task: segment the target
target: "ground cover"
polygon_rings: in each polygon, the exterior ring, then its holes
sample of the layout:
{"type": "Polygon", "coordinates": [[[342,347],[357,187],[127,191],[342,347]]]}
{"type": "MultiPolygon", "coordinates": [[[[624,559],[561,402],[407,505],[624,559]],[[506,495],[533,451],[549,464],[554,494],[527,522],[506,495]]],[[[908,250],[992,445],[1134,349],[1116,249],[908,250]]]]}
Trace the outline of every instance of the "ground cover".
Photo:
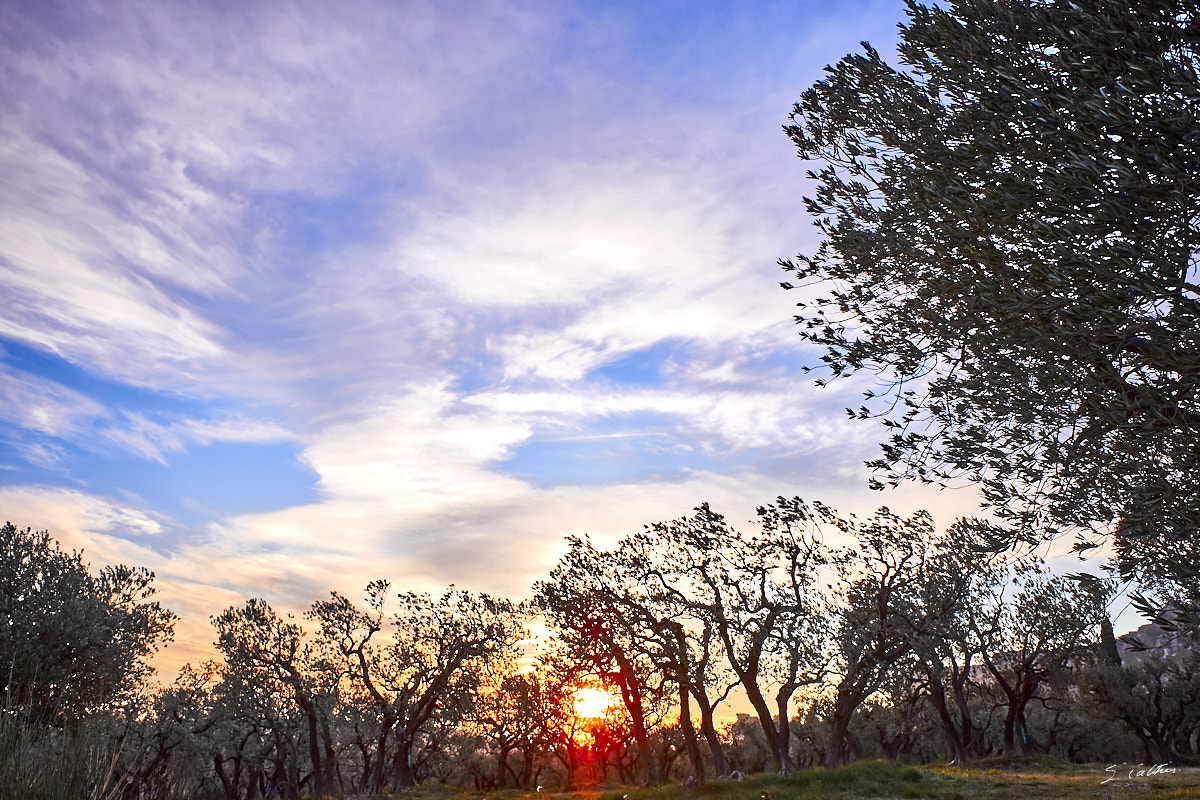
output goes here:
{"type": "MultiPolygon", "coordinates": [[[[904,798],[925,798],[929,800],[1024,800],[1031,797],[1049,800],[1137,798],[1141,800],[1179,800],[1200,797],[1200,767],[1175,767],[1173,772],[1153,770],[1152,765],[1116,764],[1075,765],[1043,757],[1019,757],[985,761],[961,767],[934,765],[912,766],[883,761],[861,761],[836,769],[810,769],[785,778],[768,774],[751,776],[741,782],[714,780],[695,790],[677,783],[650,788],[620,787],[581,788],[574,791],[548,790],[536,794],[517,791],[472,792],[438,787],[426,787],[393,795],[416,800],[440,800],[451,797],[461,800],[636,800],[854,800],[904,798]]],[[[376,795],[375,800],[394,796],[376,795]]]]}

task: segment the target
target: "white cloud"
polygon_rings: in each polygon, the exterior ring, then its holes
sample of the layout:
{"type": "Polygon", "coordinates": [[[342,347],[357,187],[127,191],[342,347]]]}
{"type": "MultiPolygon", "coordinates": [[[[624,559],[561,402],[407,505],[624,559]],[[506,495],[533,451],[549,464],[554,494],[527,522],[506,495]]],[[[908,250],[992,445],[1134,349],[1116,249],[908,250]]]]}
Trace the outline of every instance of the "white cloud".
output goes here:
{"type": "Polygon", "coordinates": [[[403,10],[373,3],[241,9],[236,21],[208,5],[128,5],[118,11],[107,4],[75,8],[72,27],[55,26],[31,7],[9,19],[12,33],[3,55],[8,102],[0,161],[6,180],[0,190],[0,286],[9,301],[0,331],[132,383],[176,388],[246,388],[266,369],[288,365],[245,334],[247,326],[222,308],[232,303],[253,311],[296,287],[297,264],[285,248],[290,221],[277,218],[266,201],[339,197],[357,170],[402,169],[429,156],[431,126],[440,128],[453,110],[470,105],[497,76],[522,63],[554,17],[515,5],[463,14],[436,4],[407,4],[403,10]]]}
{"type": "MultiPolygon", "coordinates": [[[[695,199],[708,187],[684,186],[684,177],[640,162],[635,155],[624,163],[558,164],[540,179],[513,186],[496,186],[475,194],[470,207],[453,214],[429,214],[414,235],[404,237],[395,256],[397,267],[441,281],[449,292],[469,305],[503,307],[549,305],[582,308],[603,304],[611,295],[657,283],[672,283],[672,271],[681,267],[680,243],[687,241],[689,253],[710,253],[720,233],[704,225],[695,199]]],[[[715,199],[700,202],[711,205],[715,199]]]]}
{"type": "MultiPolygon", "coordinates": [[[[167,454],[181,451],[190,444],[209,444],[213,442],[265,443],[292,439],[293,435],[277,423],[241,414],[196,418],[177,418],[166,422],[154,420],[143,413],[115,408],[52,380],[0,365],[0,418],[21,429],[43,434],[100,452],[116,449],[165,463],[167,454]]],[[[12,443],[33,463],[52,469],[60,460],[61,448],[52,442],[32,442],[17,438],[12,443]]]]}
{"type": "Polygon", "coordinates": [[[361,419],[328,427],[320,433],[306,450],[302,459],[320,475],[320,490],[337,498],[396,498],[397,505],[438,508],[481,495],[501,495],[512,489],[509,480],[482,470],[483,464],[500,457],[530,434],[527,426],[508,416],[484,406],[461,402],[442,384],[423,386],[374,410],[361,419]]]}
{"type": "Polygon", "coordinates": [[[137,411],[124,411],[119,414],[119,419],[103,430],[102,436],[119,448],[165,464],[170,453],[180,452],[192,444],[206,445],[216,442],[247,443],[268,443],[293,439],[294,435],[278,424],[273,422],[239,415],[206,419],[184,418],[165,423],[154,420],[137,411]]]}
{"type": "Polygon", "coordinates": [[[13,370],[0,365],[0,417],[20,427],[59,437],[66,437],[79,433],[86,423],[107,416],[107,411],[101,404],[56,382],[27,373],[13,370]]]}
{"type": "Polygon", "coordinates": [[[111,447],[161,461],[194,443],[293,441],[318,477],[318,503],[225,518],[192,532],[147,511],[66,489],[8,487],[0,502],[95,557],[148,565],[158,572],[164,602],[186,616],[174,654],[203,656],[209,615],[253,595],[296,613],[332,587],[352,595],[374,577],[391,577],[399,588],[437,589],[449,584],[521,596],[558,559],[564,534],[586,532],[611,539],[657,520],[681,516],[706,499],[740,525],[775,495],[800,493],[866,512],[881,499],[915,504],[919,491],[862,499],[862,467],[877,432],[843,420],[853,384],[812,394],[805,379],[770,363],[794,361],[800,352],[775,260],[812,242],[796,188],[801,168],[778,128],[786,112],[780,83],[720,86],[721,107],[702,107],[661,87],[622,85],[600,52],[627,34],[621,23],[585,9],[570,29],[543,3],[497,7],[349,2],[219,11],[205,4],[80,6],[77,36],[47,30],[31,11],[13,23],[43,37],[38,47],[4,52],[5,96],[16,96],[0,128],[0,289],[9,301],[0,331],[104,375],[262,414],[200,410],[188,417],[104,404],[41,379],[7,384],[8,420],[28,430],[82,440],[92,422],[111,447]],[[636,413],[661,416],[670,446],[695,449],[719,467],[683,469],[670,481],[568,486],[551,474],[534,486],[497,468],[525,443],[550,436],[583,440],[640,433],[602,424],[636,413]],[[685,351],[656,388],[633,388],[583,379],[598,366],[668,341],[685,351]],[[484,365],[486,388],[458,389],[452,376],[463,362],[484,365]],[[151,549],[141,536],[166,529],[151,549]],[[593,60],[563,58],[567,46],[593,60]]]}
{"type": "Polygon", "coordinates": [[[0,505],[16,516],[8,520],[20,527],[32,527],[38,530],[47,530],[68,549],[86,549],[97,563],[113,563],[135,557],[150,557],[145,545],[127,537],[155,536],[164,530],[160,520],[145,511],[93,496],[81,491],[47,486],[0,486],[0,505]]]}

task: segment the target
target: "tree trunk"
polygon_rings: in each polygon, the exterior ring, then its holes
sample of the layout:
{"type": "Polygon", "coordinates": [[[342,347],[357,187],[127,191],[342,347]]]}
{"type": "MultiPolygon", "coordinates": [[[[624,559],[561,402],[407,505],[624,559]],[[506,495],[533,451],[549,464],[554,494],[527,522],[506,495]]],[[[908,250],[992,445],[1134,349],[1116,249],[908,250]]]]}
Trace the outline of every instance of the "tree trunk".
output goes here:
{"type": "MultiPolygon", "coordinates": [[[[688,784],[694,786],[702,785],[706,779],[703,760],[694,727],[692,723],[690,695],[693,684],[687,642],[687,636],[682,624],[675,622],[669,626],[674,646],[674,662],[673,669],[678,690],[680,706],[680,726],[689,760],[691,773],[688,779],[688,784]]],[[[669,766],[664,765],[660,775],[670,775],[669,766]]]]}
{"type": "Polygon", "coordinates": [[[970,658],[968,657],[959,673],[952,681],[954,699],[958,710],[959,724],[959,734],[962,745],[964,758],[970,756],[974,750],[978,749],[978,744],[975,740],[975,735],[973,721],[966,693],[967,680],[969,675],[970,665],[970,658]]]}
{"type": "Polygon", "coordinates": [[[234,776],[231,780],[224,768],[224,761],[219,754],[213,756],[214,766],[228,800],[239,800],[236,771],[234,776]]]}
{"type": "Polygon", "coordinates": [[[1003,740],[1003,755],[1013,755],[1016,751],[1015,741],[1016,717],[1016,706],[1010,703],[1007,709],[1005,718],[1003,740]]]}
{"type": "Polygon", "coordinates": [[[825,766],[833,768],[842,766],[848,761],[849,749],[848,743],[849,723],[854,711],[859,706],[854,693],[845,689],[839,689],[833,711],[830,717],[830,738],[825,760],[825,766]]]}
{"type": "Polygon", "coordinates": [[[965,757],[965,744],[959,729],[950,713],[946,700],[944,686],[932,677],[927,675],[929,686],[927,695],[937,713],[942,725],[950,758],[949,763],[953,765],[961,764],[965,757]]]}
{"type": "Polygon", "coordinates": [[[713,708],[704,692],[703,686],[696,686],[693,693],[700,711],[700,717],[701,731],[708,745],[715,773],[719,776],[727,776],[730,772],[721,741],[715,729],[714,712],[713,708]]]}
{"type": "Polygon", "coordinates": [[[638,759],[644,774],[644,780],[647,785],[658,784],[659,778],[656,761],[649,744],[649,737],[645,725],[645,713],[643,707],[639,682],[633,669],[627,658],[614,645],[613,655],[618,667],[618,677],[622,700],[630,716],[635,740],[638,746],[638,759]]]}
{"type": "Polygon", "coordinates": [[[781,774],[790,766],[781,752],[779,747],[778,734],[773,716],[755,680],[750,679],[751,675],[757,674],[749,671],[741,682],[746,691],[748,698],[755,710],[772,756],[776,770],[781,774]]]}
{"type": "Polygon", "coordinates": [[[417,785],[411,762],[412,756],[412,738],[402,734],[399,739],[397,750],[393,760],[393,773],[392,784],[393,788],[409,788],[417,785]]]}
{"type": "Polygon", "coordinates": [[[1013,688],[1005,691],[1009,705],[1005,721],[1004,755],[1015,755],[1019,746],[1021,754],[1029,754],[1037,750],[1029,740],[1025,717],[1025,708],[1035,692],[1037,684],[1035,680],[1025,675],[1021,675],[1013,688]]]}
{"type": "Polygon", "coordinates": [[[518,782],[519,788],[528,790],[534,787],[536,779],[540,776],[540,767],[537,773],[534,772],[534,758],[537,752],[533,745],[527,744],[522,751],[522,767],[520,776],[518,782]]]}
{"type": "Polygon", "coordinates": [[[323,716],[321,720],[320,729],[322,737],[322,746],[323,752],[322,765],[324,772],[323,781],[327,787],[326,791],[330,794],[335,794],[334,787],[335,775],[337,775],[339,787],[345,789],[341,785],[340,774],[335,772],[338,766],[335,748],[328,718],[323,716]]]}
{"type": "Polygon", "coordinates": [[[386,755],[390,732],[391,723],[387,722],[386,713],[383,726],[376,740],[377,744],[369,781],[370,790],[374,793],[380,792],[385,782],[385,771],[386,755]]]}
{"type": "Polygon", "coordinates": [[[318,709],[313,701],[298,690],[297,698],[306,717],[308,732],[309,755],[312,767],[312,793],[314,797],[321,798],[328,794],[332,794],[333,789],[329,774],[329,765],[323,757],[323,751],[321,737],[321,722],[318,709]]]}
{"type": "Polygon", "coordinates": [[[780,763],[780,774],[791,774],[794,770],[794,766],[790,752],[790,715],[788,711],[789,700],[797,687],[793,684],[789,684],[779,690],[777,697],[778,717],[778,725],[776,746],[779,752],[778,759],[780,763]]]}
{"type": "Polygon", "coordinates": [[[680,681],[679,685],[680,703],[680,726],[684,739],[690,763],[691,774],[688,780],[689,785],[696,786],[703,785],[706,779],[703,760],[695,731],[692,725],[688,685],[685,681],[680,681]]]}
{"type": "Polygon", "coordinates": [[[558,755],[566,770],[567,791],[574,791],[575,787],[575,781],[578,768],[578,758],[575,745],[570,735],[568,735],[561,751],[558,755]]]}
{"type": "Polygon", "coordinates": [[[497,770],[496,785],[496,789],[505,789],[509,788],[509,779],[508,758],[512,748],[509,746],[502,745],[499,749],[498,766],[497,770]]]}
{"type": "Polygon", "coordinates": [[[830,742],[825,758],[825,766],[832,768],[843,766],[848,761],[848,750],[847,743],[849,715],[838,713],[836,710],[830,721],[830,742]]]}

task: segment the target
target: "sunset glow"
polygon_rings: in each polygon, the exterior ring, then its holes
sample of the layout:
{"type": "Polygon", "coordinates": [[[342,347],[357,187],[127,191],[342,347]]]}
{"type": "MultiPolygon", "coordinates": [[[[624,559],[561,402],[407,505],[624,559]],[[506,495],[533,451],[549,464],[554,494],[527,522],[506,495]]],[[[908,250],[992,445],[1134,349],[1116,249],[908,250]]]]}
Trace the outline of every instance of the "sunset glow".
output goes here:
{"type": "MultiPolygon", "coordinates": [[[[0,38],[6,95],[0,186],[0,506],[15,525],[43,530],[99,567],[120,562],[153,570],[160,602],[179,616],[173,642],[155,660],[168,683],[183,664],[215,658],[211,617],[252,596],[296,615],[332,590],[354,598],[369,581],[389,577],[416,591],[440,592],[448,585],[519,599],[552,568],[569,533],[615,538],[707,503],[743,523],[764,498],[818,493],[838,507],[869,513],[876,499],[857,502],[868,459],[879,455],[873,432],[844,418],[845,397],[815,391],[803,370],[817,355],[794,331],[795,296],[781,290],[777,259],[815,250],[820,237],[801,203],[805,169],[781,127],[800,92],[864,39],[889,53],[905,6],[898,0],[745,4],[501,3],[487,13],[464,13],[454,4],[380,2],[244,4],[236,16],[217,4],[176,2],[108,7],[104,4],[5,3],[0,38]]],[[[976,501],[938,492],[921,505],[910,490],[891,505],[934,508],[944,520],[971,513],[976,501]]]]}
{"type": "Polygon", "coordinates": [[[573,709],[576,716],[580,718],[590,719],[604,716],[616,703],[616,699],[609,691],[593,688],[582,688],[574,692],[573,709]]]}

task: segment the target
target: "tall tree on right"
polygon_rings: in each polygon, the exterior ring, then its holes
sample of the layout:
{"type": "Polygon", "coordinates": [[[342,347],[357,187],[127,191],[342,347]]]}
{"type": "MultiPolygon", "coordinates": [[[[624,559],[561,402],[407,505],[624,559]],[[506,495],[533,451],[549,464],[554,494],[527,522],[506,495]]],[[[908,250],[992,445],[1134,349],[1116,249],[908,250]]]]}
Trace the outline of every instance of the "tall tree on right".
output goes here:
{"type": "Polygon", "coordinates": [[[1193,609],[1199,604],[1200,518],[1200,8],[1191,0],[953,0],[933,9],[910,1],[899,48],[901,69],[890,67],[871,46],[839,63],[796,104],[787,131],[803,158],[822,162],[809,208],[825,238],[814,254],[781,263],[794,277],[783,285],[804,295],[797,318],[803,339],[819,346],[835,379],[865,370],[880,377],[856,416],[881,417],[892,432],[874,466],[876,486],[911,479],[943,484],[967,476],[980,486],[988,504],[1010,521],[1014,538],[1073,530],[1083,551],[1111,539],[1121,574],[1152,584],[1163,581],[1193,609]]]}

